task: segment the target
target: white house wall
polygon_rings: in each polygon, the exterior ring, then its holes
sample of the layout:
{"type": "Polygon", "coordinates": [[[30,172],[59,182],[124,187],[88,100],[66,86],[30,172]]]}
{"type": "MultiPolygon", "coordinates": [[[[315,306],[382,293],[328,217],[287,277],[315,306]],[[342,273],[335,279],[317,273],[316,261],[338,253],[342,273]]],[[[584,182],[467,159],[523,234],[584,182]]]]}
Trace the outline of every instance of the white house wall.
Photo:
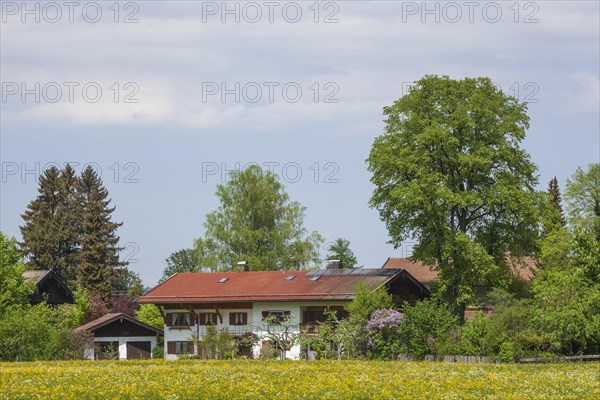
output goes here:
{"type": "MultiPolygon", "coordinates": [[[[248,313],[248,317],[247,326],[252,328],[253,332],[258,335],[260,340],[253,350],[255,358],[259,358],[261,346],[260,341],[263,341],[265,332],[261,332],[259,328],[263,311],[289,311],[293,322],[299,325],[302,321],[302,310],[304,307],[317,306],[341,306],[348,303],[341,301],[332,301],[330,302],[255,302],[252,309],[219,309],[223,319],[223,323],[216,325],[217,329],[221,327],[229,327],[229,313],[242,312],[248,313]]],[[[198,332],[201,337],[204,326],[193,325],[188,329],[174,328],[164,325],[165,353],[165,359],[172,360],[179,358],[174,354],[167,354],[168,347],[166,343],[173,341],[191,341],[198,332]]],[[[291,350],[287,352],[287,358],[296,359],[300,358],[300,345],[295,345],[291,350]]],[[[194,309],[194,313],[215,313],[214,307],[204,309],[194,309]]],[[[168,309],[165,314],[180,312],[189,312],[189,309],[168,309]]],[[[235,325],[232,329],[238,328],[235,325]]]]}
{"type": "MultiPolygon", "coordinates": [[[[154,336],[128,336],[126,337],[95,337],[94,340],[95,343],[104,342],[118,342],[119,344],[118,348],[119,352],[119,359],[127,359],[127,342],[151,341],[151,358],[152,356],[152,352],[157,344],[157,338],[154,336]]],[[[95,353],[94,349],[89,347],[84,350],[84,358],[94,360],[95,358],[95,353]]]]}

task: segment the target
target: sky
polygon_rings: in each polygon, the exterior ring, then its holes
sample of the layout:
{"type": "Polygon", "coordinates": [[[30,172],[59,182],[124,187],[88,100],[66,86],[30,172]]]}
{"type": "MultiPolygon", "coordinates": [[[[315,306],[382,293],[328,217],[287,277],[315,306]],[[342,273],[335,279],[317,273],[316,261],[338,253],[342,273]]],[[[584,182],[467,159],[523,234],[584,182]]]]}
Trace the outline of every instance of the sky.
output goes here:
{"type": "Polygon", "coordinates": [[[254,163],[278,173],[291,198],[306,207],[305,228],[319,232],[327,239],[320,252],[338,236],[348,239],[360,265],[378,269],[388,257],[410,256],[410,240],[394,248],[376,210],[367,205],[373,190],[366,162],[374,138],[383,133],[383,108],[404,95],[412,83],[427,74],[448,75],[453,78],[488,76],[506,93],[527,102],[531,125],[523,145],[539,168],[540,190],[556,175],[562,187],[577,167],[600,161],[600,2],[594,1],[274,1],[122,1],[26,2],[0,1],[0,78],[2,85],[0,108],[0,155],[2,170],[0,197],[0,231],[20,239],[21,215],[36,195],[38,177],[46,167],[72,164],[79,173],[88,164],[96,169],[112,197],[113,220],[124,224],[118,231],[124,250],[121,254],[149,287],[157,283],[170,253],[192,245],[193,239],[203,235],[204,216],[218,206],[215,186],[226,181],[229,171],[254,163]]]}

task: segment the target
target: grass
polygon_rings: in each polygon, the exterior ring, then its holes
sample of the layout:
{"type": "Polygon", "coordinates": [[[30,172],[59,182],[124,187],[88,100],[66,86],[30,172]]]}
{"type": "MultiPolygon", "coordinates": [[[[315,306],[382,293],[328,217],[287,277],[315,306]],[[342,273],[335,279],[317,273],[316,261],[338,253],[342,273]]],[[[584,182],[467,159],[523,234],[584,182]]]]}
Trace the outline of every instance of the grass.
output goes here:
{"type": "Polygon", "coordinates": [[[471,364],[419,362],[351,361],[267,361],[259,360],[209,361],[191,360],[167,362],[160,360],[142,361],[68,361],[13,363],[0,363],[0,399],[264,399],[479,399],[492,398],[515,399],[600,399],[600,363],[563,363],[528,365],[514,364],[471,364]]]}

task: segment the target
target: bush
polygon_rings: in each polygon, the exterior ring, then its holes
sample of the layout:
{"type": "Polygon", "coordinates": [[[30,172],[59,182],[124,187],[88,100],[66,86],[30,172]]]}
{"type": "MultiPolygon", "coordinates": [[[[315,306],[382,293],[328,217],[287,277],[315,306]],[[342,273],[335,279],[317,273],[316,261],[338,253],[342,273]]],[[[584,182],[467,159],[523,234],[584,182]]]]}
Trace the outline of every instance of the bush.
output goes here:
{"type": "Polygon", "coordinates": [[[162,344],[157,344],[152,351],[152,358],[160,359],[164,358],[164,345],[162,344]]]}
{"type": "Polygon", "coordinates": [[[368,346],[370,350],[369,357],[380,359],[395,359],[400,354],[402,346],[401,338],[399,333],[403,317],[402,313],[392,309],[381,309],[373,311],[369,322],[366,327],[368,338],[368,346]]]}
{"type": "Polygon", "coordinates": [[[50,307],[44,304],[33,306],[13,306],[8,308],[0,320],[0,359],[25,361],[59,359],[79,359],[83,357],[83,347],[91,341],[87,336],[75,334],[71,325],[67,323],[68,319],[62,310],[50,307]]]}
{"type": "Polygon", "coordinates": [[[424,359],[427,354],[443,355],[443,350],[447,348],[447,341],[451,331],[456,330],[459,322],[457,317],[451,313],[449,309],[434,299],[419,301],[412,307],[405,303],[403,309],[404,315],[400,330],[402,342],[402,346],[405,353],[413,355],[418,359],[424,359]]]}

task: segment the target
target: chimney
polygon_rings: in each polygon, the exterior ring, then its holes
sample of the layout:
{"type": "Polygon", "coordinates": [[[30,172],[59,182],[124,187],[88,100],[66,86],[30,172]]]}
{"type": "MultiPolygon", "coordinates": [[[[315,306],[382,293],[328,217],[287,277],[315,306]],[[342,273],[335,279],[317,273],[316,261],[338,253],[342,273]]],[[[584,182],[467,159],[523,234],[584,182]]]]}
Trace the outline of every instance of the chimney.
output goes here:
{"type": "Polygon", "coordinates": [[[237,271],[240,272],[245,272],[249,270],[248,267],[248,263],[245,261],[239,261],[237,264],[237,271]]]}
{"type": "Polygon", "coordinates": [[[328,260],[328,264],[327,269],[342,269],[342,262],[341,260],[337,260],[331,259],[333,260],[328,260]]]}

